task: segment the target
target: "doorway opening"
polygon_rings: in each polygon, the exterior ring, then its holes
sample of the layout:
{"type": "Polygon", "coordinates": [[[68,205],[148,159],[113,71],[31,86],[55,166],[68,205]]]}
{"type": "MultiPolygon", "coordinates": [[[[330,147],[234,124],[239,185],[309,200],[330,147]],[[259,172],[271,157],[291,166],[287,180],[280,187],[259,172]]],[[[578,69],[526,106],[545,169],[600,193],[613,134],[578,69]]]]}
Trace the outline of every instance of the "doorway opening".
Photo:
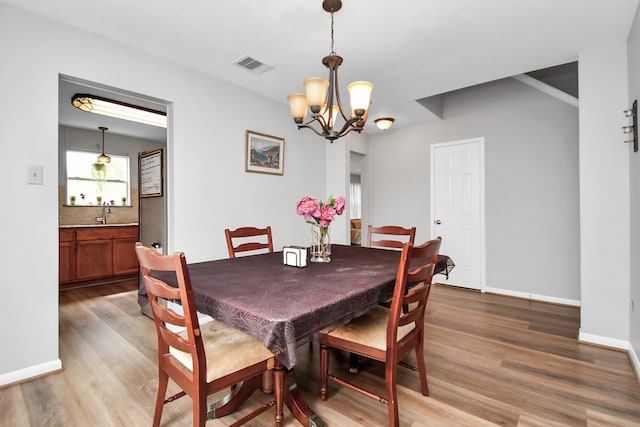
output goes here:
{"type": "Polygon", "coordinates": [[[351,245],[362,245],[362,228],[363,200],[362,193],[363,189],[362,182],[362,174],[364,155],[354,152],[350,152],[350,192],[349,196],[350,228],[350,241],[351,245]]]}
{"type": "MultiPolygon", "coordinates": [[[[166,161],[162,161],[163,169],[162,197],[154,197],[152,214],[147,207],[148,199],[140,197],[139,153],[160,150],[166,156],[168,133],[167,128],[154,126],[80,110],[72,105],[71,101],[75,94],[88,94],[120,102],[167,113],[171,103],[155,98],[66,75],[60,75],[58,88],[59,120],[58,150],[59,156],[58,190],[59,196],[59,228],[65,231],[65,242],[61,238],[59,255],[61,275],[60,279],[61,287],[93,286],[111,282],[138,278],[137,259],[133,248],[129,241],[140,241],[150,246],[154,243],[167,247],[168,230],[167,209],[166,161]],[[78,151],[97,156],[102,150],[111,155],[128,159],[129,169],[128,179],[122,179],[128,188],[125,194],[110,198],[115,200],[96,200],[95,193],[90,200],[74,194],[73,203],[67,192],[67,151],[78,151]],[[127,239],[119,236],[110,242],[78,245],[76,238],[69,240],[69,234],[81,229],[100,230],[106,236],[110,228],[119,228],[134,227],[135,231],[130,237],[131,229],[127,229],[127,239]],[[102,270],[88,273],[80,270],[78,261],[81,257],[97,257],[102,270]],[[101,127],[109,130],[100,135],[101,127]],[[100,229],[104,224],[110,227],[100,229]]],[[[107,163],[106,167],[117,168],[116,164],[107,163]]]]}

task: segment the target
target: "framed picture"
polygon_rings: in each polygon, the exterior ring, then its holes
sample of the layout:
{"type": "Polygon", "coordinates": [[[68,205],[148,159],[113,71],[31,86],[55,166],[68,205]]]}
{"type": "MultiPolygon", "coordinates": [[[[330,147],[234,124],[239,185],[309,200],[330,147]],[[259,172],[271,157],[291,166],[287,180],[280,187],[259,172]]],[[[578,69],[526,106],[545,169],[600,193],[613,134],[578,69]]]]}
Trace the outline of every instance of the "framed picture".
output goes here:
{"type": "Polygon", "coordinates": [[[162,149],[159,149],[139,154],[139,191],[140,197],[161,197],[163,194],[163,166],[162,149]]]}
{"type": "Polygon", "coordinates": [[[284,147],[284,138],[276,137],[247,130],[246,133],[246,147],[245,170],[248,172],[253,172],[280,175],[283,175],[284,147]]]}

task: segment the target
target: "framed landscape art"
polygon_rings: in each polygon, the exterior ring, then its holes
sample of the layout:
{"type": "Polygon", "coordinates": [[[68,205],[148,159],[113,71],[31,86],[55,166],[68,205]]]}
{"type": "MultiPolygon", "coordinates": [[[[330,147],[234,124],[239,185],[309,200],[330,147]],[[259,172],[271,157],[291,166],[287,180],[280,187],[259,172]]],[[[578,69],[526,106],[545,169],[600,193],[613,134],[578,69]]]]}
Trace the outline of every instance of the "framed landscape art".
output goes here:
{"type": "Polygon", "coordinates": [[[246,147],[245,170],[249,172],[283,175],[284,147],[284,138],[276,137],[248,130],[246,132],[246,147]]]}

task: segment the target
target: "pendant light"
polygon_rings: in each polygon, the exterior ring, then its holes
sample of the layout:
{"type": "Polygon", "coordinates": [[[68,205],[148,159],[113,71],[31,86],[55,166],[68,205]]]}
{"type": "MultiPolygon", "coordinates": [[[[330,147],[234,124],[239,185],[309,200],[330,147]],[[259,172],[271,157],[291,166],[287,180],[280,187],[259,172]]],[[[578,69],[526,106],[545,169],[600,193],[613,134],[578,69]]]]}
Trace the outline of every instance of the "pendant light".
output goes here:
{"type": "Polygon", "coordinates": [[[98,157],[98,158],[97,162],[103,164],[110,163],[111,159],[109,156],[105,154],[105,148],[104,150],[105,145],[104,138],[105,138],[104,134],[107,129],[109,128],[101,126],[97,128],[101,131],[102,131],[102,152],[98,157]]]}

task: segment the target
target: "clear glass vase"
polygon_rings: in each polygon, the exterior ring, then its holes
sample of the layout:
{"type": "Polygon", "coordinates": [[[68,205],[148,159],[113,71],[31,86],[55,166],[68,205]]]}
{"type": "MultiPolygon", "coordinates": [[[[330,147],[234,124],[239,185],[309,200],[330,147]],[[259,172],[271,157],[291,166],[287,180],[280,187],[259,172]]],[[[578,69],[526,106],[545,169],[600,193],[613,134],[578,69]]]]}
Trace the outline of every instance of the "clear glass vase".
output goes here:
{"type": "Polygon", "coordinates": [[[318,224],[313,224],[311,227],[311,237],[310,262],[327,263],[331,261],[331,245],[329,227],[323,227],[318,224]]]}

